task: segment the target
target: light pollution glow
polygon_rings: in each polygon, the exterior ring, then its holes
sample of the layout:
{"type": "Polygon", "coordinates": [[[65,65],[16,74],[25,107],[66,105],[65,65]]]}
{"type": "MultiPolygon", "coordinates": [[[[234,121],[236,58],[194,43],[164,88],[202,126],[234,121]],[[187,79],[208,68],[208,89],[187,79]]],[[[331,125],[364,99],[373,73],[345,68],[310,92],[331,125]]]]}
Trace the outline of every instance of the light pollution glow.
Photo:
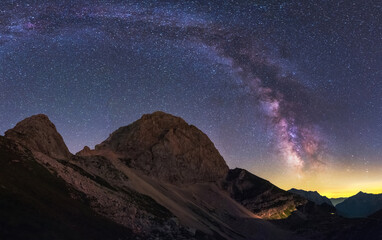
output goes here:
{"type": "Polygon", "coordinates": [[[309,191],[317,191],[323,196],[330,198],[349,197],[354,195],[361,191],[367,193],[378,194],[382,193],[382,179],[380,173],[382,169],[380,166],[370,166],[367,168],[361,164],[350,169],[344,166],[329,166],[320,171],[310,172],[301,176],[291,177],[295,170],[286,168],[286,171],[280,174],[275,172],[270,169],[262,169],[260,170],[255,168],[251,169],[253,173],[266,179],[272,179],[272,183],[285,190],[288,190],[292,188],[301,189],[309,191]]]}

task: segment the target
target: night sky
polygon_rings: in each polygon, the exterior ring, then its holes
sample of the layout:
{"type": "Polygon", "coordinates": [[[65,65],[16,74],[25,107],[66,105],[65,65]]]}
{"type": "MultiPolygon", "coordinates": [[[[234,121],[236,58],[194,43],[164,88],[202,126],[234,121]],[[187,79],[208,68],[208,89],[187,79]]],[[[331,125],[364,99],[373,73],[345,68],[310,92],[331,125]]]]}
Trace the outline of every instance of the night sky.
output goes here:
{"type": "Polygon", "coordinates": [[[322,0],[292,1],[148,1],[18,1],[2,0],[0,6],[0,133],[4,132],[26,117],[39,113],[48,114],[73,154],[87,145],[92,147],[106,139],[111,132],[138,119],[143,114],[160,110],[179,116],[204,131],[212,140],[231,168],[238,167],[245,168],[285,189],[292,187],[318,191],[328,196],[347,196],[361,191],[382,193],[382,1],[326,1],[322,0]]]}

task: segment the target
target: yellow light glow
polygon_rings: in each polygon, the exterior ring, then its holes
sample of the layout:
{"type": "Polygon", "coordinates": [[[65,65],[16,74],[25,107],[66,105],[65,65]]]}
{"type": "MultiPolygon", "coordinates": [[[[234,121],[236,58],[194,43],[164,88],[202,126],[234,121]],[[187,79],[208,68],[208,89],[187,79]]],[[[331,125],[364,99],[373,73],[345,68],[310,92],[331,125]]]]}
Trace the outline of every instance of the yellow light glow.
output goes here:
{"type": "Polygon", "coordinates": [[[285,190],[293,188],[301,189],[309,191],[316,191],[329,198],[348,197],[352,196],[361,191],[368,193],[377,194],[382,193],[382,166],[368,166],[368,168],[361,164],[358,166],[352,165],[351,168],[343,164],[327,164],[326,166],[319,169],[309,170],[302,173],[298,172],[293,168],[288,167],[286,164],[281,164],[276,169],[273,165],[272,167],[254,168],[250,169],[251,172],[263,178],[268,180],[277,186],[285,190]]]}

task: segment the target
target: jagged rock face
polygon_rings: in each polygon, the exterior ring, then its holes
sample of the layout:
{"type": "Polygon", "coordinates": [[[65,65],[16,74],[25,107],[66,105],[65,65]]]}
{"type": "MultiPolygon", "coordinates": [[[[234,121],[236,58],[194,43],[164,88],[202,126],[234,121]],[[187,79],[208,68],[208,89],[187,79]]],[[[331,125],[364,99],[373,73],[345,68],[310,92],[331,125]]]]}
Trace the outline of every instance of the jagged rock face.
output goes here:
{"type": "Polygon", "coordinates": [[[281,219],[287,217],[300,206],[307,203],[307,200],[278,188],[270,182],[258,177],[243,169],[235,168],[237,169],[230,170],[222,184],[222,188],[228,192],[231,197],[256,214],[263,218],[270,219],[281,219]]]}
{"type": "Polygon", "coordinates": [[[55,126],[49,119],[46,115],[40,114],[29,117],[18,123],[14,128],[9,130],[5,132],[5,137],[13,140],[22,144],[31,150],[43,153],[51,157],[63,159],[68,159],[71,155],[66,145],[63,140],[62,136],[58,133],[55,126]]]}
{"type": "Polygon", "coordinates": [[[110,135],[108,139],[102,143],[96,146],[96,150],[110,150],[122,155],[126,163],[132,167],[141,170],[148,175],[158,177],[161,179],[175,183],[184,183],[214,181],[224,177],[228,171],[228,167],[224,160],[208,137],[202,132],[194,126],[187,124],[183,119],[161,112],[156,112],[152,114],[143,115],[142,118],[130,125],[119,129],[110,135]]]}

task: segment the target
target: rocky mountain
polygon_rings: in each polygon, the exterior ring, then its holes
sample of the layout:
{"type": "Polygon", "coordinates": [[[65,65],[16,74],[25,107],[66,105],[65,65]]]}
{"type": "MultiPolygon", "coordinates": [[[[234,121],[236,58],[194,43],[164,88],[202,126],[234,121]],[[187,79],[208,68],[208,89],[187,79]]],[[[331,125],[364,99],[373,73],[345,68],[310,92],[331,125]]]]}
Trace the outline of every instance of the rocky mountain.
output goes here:
{"type": "Polygon", "coordinates": [[[345,217],[353,218],[366,217],[382,209],[382,194],[371,194],[360,192],[355,195],[346,199],[346,200],[335,206],[339,214],[345,217]]]}
{"type": "Polygon", "coordinates": [[[96,146],[96,150],[103,151],[110,151],[119,154],[128,165],[135,169],[138,169],[151,176],[154,176],[169,182],[189,183],[215,181],[224,177],[228,171],[228,166],[213,144],[206,135],[194,126],[187,124],[183,119],[161,112],[154,112],[156,113],[143,115],[141,119],[112,133],[108,139],[96,146]]]}
{"type": "MultiPolygon", "coordinates": [[[[327,231],[326,222],[341,222],[340,217],[330,215],[329,211],[298,195],[281,190],[269,182],[241,169],[229,170],[224,160],[207,136],[194,126],[188,124],[180,118],[161,112],[145,115],[135,122],[116,131],[94,149],[86,147],[75,155],[71,154],[54,125],[45,115],[38,115],[27,118],[5,133],[5,137],[0,136],[0,239],[239,239],[329,239],[321,233],[334,230],[330,226],[327,231]]],[[[373,230],[379,227],[379,220],[374,220],[373,230]]]]}
{"type": "Polygon", "coordinates": [[[326,197],[325,196],[321,196],[317,191],[310,191],[300,190],[292,188],[293,189],[291,189],[287,191],[301,196],[319,205],[326,204],[330,206],[333,206],[331,201],[326,197]]]}
{"type": "Polygon", "coordinates": [[[67,159],[71,157],[71,155],[66,145],[63,140],[62,136],[58,133],[55,126],[49,119],[46,115],[40,114],[29,117],[18,123],[14,128],[9,130],[5,132],[5,137],[13,140],[20,143],[29,149],[33,151],[40,152],[52,157],[56,158],[67,159]]]}
{"type": "Polygon", "coordinates": [[[339,205],[337,204],[341,203],[347,199],[348,198],[331,198],[329,199],[333,205],[334,206],[339,205]]]}
{"type": "Polygon", "coordinates": [[[143,117],[131,125],[121,128],[94,149],[86,148],[75,155],[70,154],[59,133],[46,116],[38,115],[26,119],[7,132],[0,143],[2,171],[9,173],[2,175],[1,193],[4,200],[0,201],[0,239],[22,239],[32,235],[39,239],[233,239],[283,239],[293,234],[281,229],[262,219],[233,199],[218,185],[224,179],[229,170],[224,160],[206,135],[180,118],[158,112],[143,117]],[[99,231],[92,231],[98,226],[99,231]]]}

